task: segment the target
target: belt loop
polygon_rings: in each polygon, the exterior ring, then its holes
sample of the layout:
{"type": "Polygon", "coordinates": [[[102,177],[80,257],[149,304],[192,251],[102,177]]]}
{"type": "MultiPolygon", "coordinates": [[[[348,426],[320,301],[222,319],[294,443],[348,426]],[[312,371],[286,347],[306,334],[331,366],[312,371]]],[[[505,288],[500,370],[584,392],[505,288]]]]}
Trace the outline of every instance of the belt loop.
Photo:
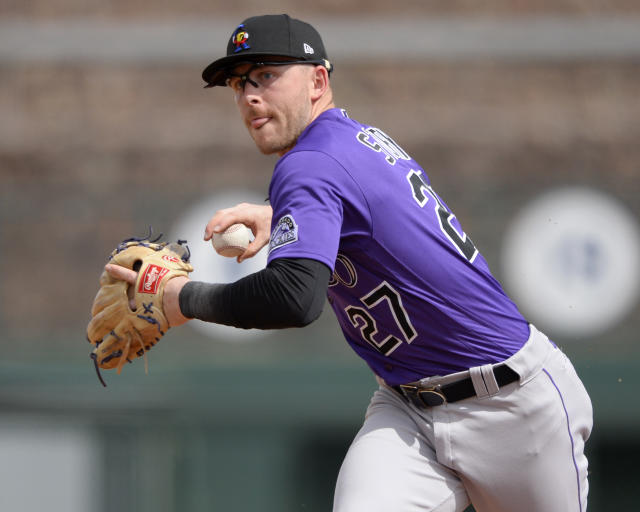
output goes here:
{"type": "Polygon", "coordinates": [[[493,365],[483,365],[481,368],[481,373],[483,377],[489,396],[495,396],[499,391],[499,386],[496,379],[493,369],[493,365]]]}
{"type": "Polygon", "coordinates": [[[482,374],[482,367],[473,367],[469,369],[470,375],[475,392],[478,398],[484,398],[489,396],[489,392],[485,384],[482,374]]]}

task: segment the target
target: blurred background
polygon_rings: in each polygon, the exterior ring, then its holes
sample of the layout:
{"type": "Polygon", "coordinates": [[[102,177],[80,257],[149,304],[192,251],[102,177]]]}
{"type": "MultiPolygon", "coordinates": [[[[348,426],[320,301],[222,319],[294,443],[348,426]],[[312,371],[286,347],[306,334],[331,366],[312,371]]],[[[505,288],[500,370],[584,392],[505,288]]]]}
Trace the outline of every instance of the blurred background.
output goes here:
{"type": "Polygon", "coordinates": [[[357,430],[376,382],[364,364],[348,349],[328,308],[311,327],[273,332],[239,331],[195,324],[172,330],[149,355],[149,375],[139,359],[121,373],[103,372],[109,387],[102,388],[89,361],[85,330],[101,266],[120,239],[153,231],[189,240],[200,279],[228,281],[261,267],[266,256],[238,265],[215,254],[201,239],[204,226],[216,209],[244,200],[263,202],[275,159],[259,155],[238,119],[228,90],[203,90],[200,71],[225,51],[227,39],[241,20],[255,14],[286,12],[315,25],[336,68],[332,79],[336,102],[354,118],[382,128],[420,163],[525,315],[569,353],[594,402],[595,426],[588,448],[590,463],[590,511],[637,510],[636,485],[639,459],[640,281],[640,3],[633,0],[403,1],[319,0],[303,4],[293,0],[236,2],[119,0],[4,0],[0,1],[0,413],[0,510],[9,511],[323,511],[331,509],[334,482],[344,453],[357,430]]]}

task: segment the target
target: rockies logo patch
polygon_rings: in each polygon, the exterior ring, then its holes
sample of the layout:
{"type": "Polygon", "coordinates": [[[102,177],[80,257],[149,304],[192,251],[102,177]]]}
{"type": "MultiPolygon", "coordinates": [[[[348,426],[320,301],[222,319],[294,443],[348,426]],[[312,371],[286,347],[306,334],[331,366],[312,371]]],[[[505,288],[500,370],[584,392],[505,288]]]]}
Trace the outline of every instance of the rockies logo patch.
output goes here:
{"type": "Polygon", "coordinates": [[[269,252],[277,248],[298,241],[298,227],[292,215],[289,214],[282,217],[275,226],[272,232],[269,244],[269,252]]]}

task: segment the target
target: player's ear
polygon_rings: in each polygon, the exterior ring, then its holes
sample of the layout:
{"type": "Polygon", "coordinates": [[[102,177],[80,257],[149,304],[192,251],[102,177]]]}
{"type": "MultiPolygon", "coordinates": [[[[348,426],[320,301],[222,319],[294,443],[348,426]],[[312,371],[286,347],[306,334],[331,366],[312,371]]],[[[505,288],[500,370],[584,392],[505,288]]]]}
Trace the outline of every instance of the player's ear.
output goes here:
{"type": "Polygon", "coordinates": [[[325,93],[329,87],[329,75],[327,69],[323,66],[319,65],[314,67],[311,76],[311,99],[316,100],[322,97],[325,93]]]}

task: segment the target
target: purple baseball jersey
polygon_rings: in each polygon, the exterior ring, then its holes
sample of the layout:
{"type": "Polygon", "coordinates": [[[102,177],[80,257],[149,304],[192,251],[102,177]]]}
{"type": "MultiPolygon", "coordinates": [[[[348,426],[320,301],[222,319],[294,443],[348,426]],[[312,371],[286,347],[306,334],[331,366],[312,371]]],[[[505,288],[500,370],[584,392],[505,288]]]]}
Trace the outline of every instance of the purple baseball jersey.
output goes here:
{"type": "Polygon", "coordinates": [[[273,209],[272,232],[268,260],[284,257],[312,258],[326,264],[333,272],[328,291],[328,297],[347,341],[375,372],[392,386],[435,375],[444,375],[480,365],[504,360],[521,348],[529,336],[529,325],[491,273],[486,262],[442,199],[435,193],[425,172],[409,155],[381,130],[361,124],[349,118],[344,110],[332,109],[323,113],[304,130],[295,146],[277,162],[268,193],[273,209]]]}

